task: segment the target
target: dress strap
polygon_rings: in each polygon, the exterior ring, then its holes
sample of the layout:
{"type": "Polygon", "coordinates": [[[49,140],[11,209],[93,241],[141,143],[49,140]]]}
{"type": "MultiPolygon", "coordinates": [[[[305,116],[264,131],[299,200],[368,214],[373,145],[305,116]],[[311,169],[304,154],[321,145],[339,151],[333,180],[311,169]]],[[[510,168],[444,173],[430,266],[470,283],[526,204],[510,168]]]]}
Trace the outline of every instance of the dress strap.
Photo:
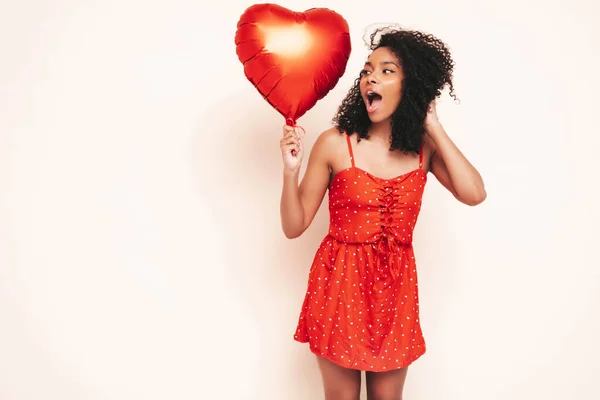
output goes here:
{"type": "Polygon", "coordinates": [[[350,135],[346,134],[347,143],[350,156],[351,164],[354,169],[355,166],[354,159],[351,142],[350,135]]]}
{"type": "Polygon", "coordinates": [[[423,158],[422,145],[419,150],[419,168],[422,169],[423,162],[423,158]]]}

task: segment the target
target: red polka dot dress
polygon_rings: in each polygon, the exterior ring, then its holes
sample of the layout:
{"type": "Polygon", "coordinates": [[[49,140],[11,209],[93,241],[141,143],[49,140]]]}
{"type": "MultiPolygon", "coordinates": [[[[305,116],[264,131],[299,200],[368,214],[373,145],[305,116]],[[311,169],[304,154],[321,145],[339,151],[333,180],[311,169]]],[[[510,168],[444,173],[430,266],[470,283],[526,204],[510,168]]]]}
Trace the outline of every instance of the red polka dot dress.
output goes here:
{"type": "Polygon", "coordinates": [[[350,136],[346,135],[352,166],[335,175],[330,185],[329,194],[330,225],[328,234],[320,244],[309,273],[308,284],[294,338],[297,342],[308,343],[312,352],[345,367],[365,371],[389,371],[407,366],[425,353],[425,344],[420,326],[416,264],[412,244],[413,231],[419,214],[427,175],[422,169],[422,150],[419,157],[419,168],[392,179],[384,179],[374,176],[355,166],[350,136]]]}

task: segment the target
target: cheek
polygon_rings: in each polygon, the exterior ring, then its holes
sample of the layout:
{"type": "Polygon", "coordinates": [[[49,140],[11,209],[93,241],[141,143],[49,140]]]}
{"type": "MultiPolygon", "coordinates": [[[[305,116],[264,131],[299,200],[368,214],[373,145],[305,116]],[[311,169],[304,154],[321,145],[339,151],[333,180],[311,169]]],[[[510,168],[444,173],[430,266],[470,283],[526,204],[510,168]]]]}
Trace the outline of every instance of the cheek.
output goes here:
{"type": "Polygon", "coordinates": [[[397,107],[397,106],[400,102],[401,98],[401,90],[400,86],[392,86],[394,87],[390,87],[386,94],[386,98],[390,100],[390,106],[397,107]]]}
{"type": "Polygon", "coordinates": [[[366,86],[366,80],[365,78],[361,78],[359,82],[359,88],[362,92],[363,91],[365,86],[366,86]]]}
{"type": "Polygon", "coordinates": [[[386,97],[389,101],[388,104],[393,107],[396,108],[400,102],[400,98],[402,97],[399,90],[393,90],[395,91],[390,91],[386,97]]]}

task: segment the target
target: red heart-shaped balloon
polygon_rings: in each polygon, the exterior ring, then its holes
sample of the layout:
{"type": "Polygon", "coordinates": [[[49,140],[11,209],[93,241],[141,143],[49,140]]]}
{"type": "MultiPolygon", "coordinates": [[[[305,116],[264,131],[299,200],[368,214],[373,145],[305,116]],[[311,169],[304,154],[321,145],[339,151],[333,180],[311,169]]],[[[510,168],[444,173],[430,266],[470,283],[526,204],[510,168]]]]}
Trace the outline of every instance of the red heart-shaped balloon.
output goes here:
{"type": "Polygon", "coordinates": [[[245,76],[257,89],[264,99],[285,117],[288,124],[292,125],[330,91],[344,74],[351,50],[348,25],[344,18],[332,10],[321,8],[313,8],[303,12],[294,12],[274,4],[257,4],[247,8],[238,21],[235,38],[236,50],[239,60],[243,63],[245,76]]]}

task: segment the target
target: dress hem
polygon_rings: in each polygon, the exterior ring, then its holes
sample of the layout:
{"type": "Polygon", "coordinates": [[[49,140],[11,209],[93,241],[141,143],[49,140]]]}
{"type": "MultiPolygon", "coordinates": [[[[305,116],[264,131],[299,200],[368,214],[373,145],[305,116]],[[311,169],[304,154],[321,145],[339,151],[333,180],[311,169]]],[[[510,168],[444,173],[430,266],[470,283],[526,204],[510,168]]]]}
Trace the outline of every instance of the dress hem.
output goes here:
{"type": "Polygon", "coordinates": [[[294,337],[294,341],[299,343],[308,344],[310,351],[315,355],[326,359],[338,365],[348,369],[370,372],[387,372],[408,367],[421,357],[426,353],[425,342],[420,343],[423,350],[411,353],[411,356],[407,357],[405,362],[389,367],[375,368],[367,367],[366,364],[361,362],[354,366],[348,366],[348,362],[344,362],[340,359],[331,355],[319,352],[312,346],[309,340],[305,340],[294,337]]]}

